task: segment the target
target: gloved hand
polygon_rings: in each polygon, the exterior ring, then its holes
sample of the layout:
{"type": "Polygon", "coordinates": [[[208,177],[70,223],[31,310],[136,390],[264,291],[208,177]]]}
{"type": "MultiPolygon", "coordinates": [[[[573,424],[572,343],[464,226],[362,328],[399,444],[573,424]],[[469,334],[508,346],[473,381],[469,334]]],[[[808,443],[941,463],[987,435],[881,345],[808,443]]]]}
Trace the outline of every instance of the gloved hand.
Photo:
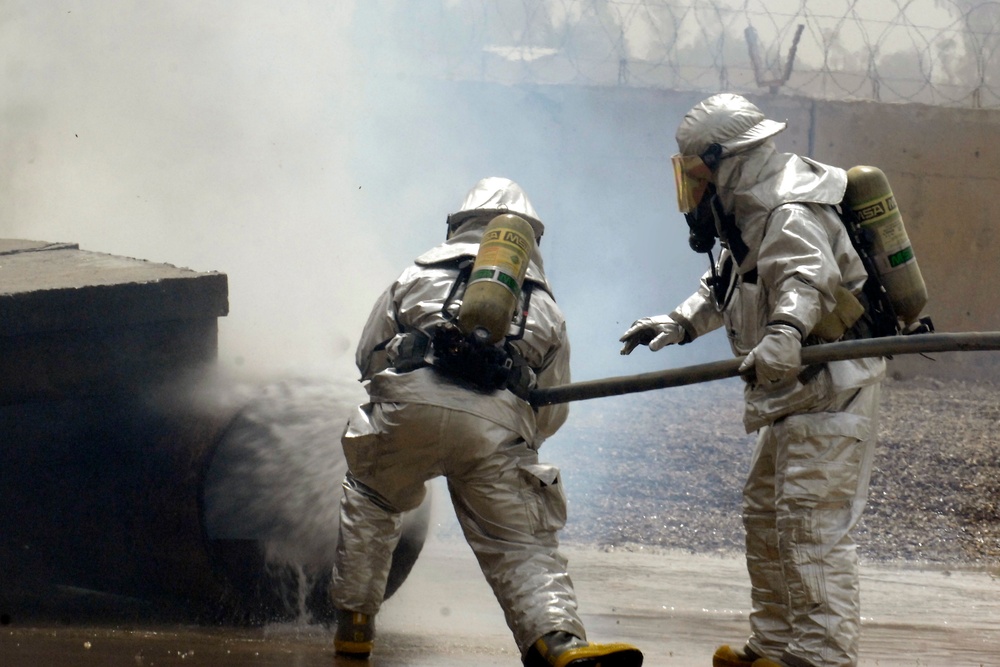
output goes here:
{"type": "Polygon", "coordinates": [[[667,315],[645,317],[635,321],[631,327],[621,336],[620,341],[624,343],[620,353],[623,355],[627,355],[640,344],[648,345],[652,351],[657,351],[668,345],[680,343],[684,341],[686,333],[682,326],[667,315]]]}
{"type": "Polygon", "coordinates": [[[765,335],[758,344],[746,357],[738,369],[742,375],[755,374],[756,381],[762,384],[775,383],[792,376],[798,372],[801,366],[801,335],[795,327],[785,324],[772,324],[767,327],[765,335]]]}

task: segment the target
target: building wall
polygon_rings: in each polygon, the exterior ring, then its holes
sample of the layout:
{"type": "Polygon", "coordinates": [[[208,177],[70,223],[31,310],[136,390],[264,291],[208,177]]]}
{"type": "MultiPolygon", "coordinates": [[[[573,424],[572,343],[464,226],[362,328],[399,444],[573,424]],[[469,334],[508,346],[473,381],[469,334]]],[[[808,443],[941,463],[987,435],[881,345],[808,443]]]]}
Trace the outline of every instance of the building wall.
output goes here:
{"type": "MultiPolygon", "coordinates": [[[[814,154],[819,159],[841,165],[868,164],[879,166],[889,178],[928,290],[928,304],[924,311],[931,316],[939,332],[1000,331],[1000,264],[995,255],[1000,246],[1000,111],[939,108],[919,105],[886,105],[867,102],[803,104],[803,113],[815,108],[813,127],[815,139],[814,154]]],[[[1000,352],[936,354],[937,362],[912,357],[896,359],[891,365],[899,374],[923,374],[944,377],[996,377],[1000,366],[1000,352]]]]}

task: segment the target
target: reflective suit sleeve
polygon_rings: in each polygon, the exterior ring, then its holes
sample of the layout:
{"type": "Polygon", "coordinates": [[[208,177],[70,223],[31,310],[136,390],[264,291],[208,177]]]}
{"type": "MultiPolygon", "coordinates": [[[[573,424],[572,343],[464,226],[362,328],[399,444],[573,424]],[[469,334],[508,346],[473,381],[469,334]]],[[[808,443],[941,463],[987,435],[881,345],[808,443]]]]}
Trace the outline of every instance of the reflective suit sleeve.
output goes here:
{"type": "Polygon", "coordinates": [[[398,281],[382,293],[374,305],[362,332],[356,351],[356,364],[361,373],[361,381],[367,380],[387,367],[387,363],[384,351],[375,349],[381,344],[393,337],[398,331],[396,320],[396,305],[394,295],[399,283],[398,281]]]}
{"type": "MultiPolygon", "coordinates": [[[[536,387],[544,388],[566,384],[571,381],[570,362],[570,345],[564,316],[552,296],[545,289],[536,289],[531,297],[529,318],[524,338],[514,343],[536,373],[536,387]]],[[[535,446],[540,446],[544,439],[554,434],[567,421],[569,410],[568,403],[540,407],[537,411],[535,421],[537,427],[535,446]]]]}
{"type": "MultiPolygon", "coordinates": [[[[561,338],[563,342],[554,349],[550,358],[546,361],[545,366],[537,375],[537,387],[550,387],[570,383],[570,347],[566,333],[565,324],[563,324],[561,338]]],[[[569,409],[569,403],[564,403],[540,407],[535,420],[539,431],[536,442],[539,446],[544,439],[554,434],[565,422],[568,417],[569,409]]]]}
{"type": "Polygon", "coordinates": [[[830,312],[836,305],[835,292],[843,277],[832,249],[828,233],[812,205],[787,204],[776,209],[770,217],[760,248],[757,263],[758,273],[769,294],[769,322],[784,322],[797,328],[804,339],[824,314],[830,312]]]}
{"type": "Polygon", "coordinates": [[[722,326],[723,321],[721,312],[717,307],[708,282],[711,272],[706,272],[702,277],[697,291],[686,299],[670,313],[671,318],[678,322],[685,329],[689,342],[722,326]]]}

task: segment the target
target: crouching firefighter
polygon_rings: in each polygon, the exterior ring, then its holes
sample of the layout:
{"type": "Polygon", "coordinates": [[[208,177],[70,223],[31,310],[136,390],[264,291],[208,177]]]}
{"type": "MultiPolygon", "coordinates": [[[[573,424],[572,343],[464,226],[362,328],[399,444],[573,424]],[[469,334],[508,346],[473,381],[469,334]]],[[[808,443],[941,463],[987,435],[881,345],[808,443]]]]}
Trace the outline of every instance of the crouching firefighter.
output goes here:
{"type": "Polygon", "coordinates": [[[370,400],[353,413],[341,441],[349,468],[343,484],[339,536],[330,596],[336,611],[335,652],[366,657],[373,650],[376,616],[382,603],[392,553],[400,534],[400,515],[421,505],[430,479],[444,475],[462,531],[499,603],[526,667],[639,667],[643,654],[630,644],[590,644],[577,610],[576,595],[557,543],[566,519],[566,500],[558,468],[539,461],[538,447],[564,423],[569,412],[565,404],[533,409],[526,399],[531,388],[566,384],[570,379],[566,324],[545,276],[538,244],[545,229],[522,189],[509,179],[483,178],[468,193],[457,212],[448,217],[447,241],[419,256],[377,300],[362,333],[355,357],[370,400]]]}
{"type": "Polygon", "coordinates": [[[879,392],[886,365],[882,358],[836,361],[808,368],[800,364],[803,345],[873,335],[864,302],[868,273],[839,214],[849,182],[845,171],[798,155],[778,152],[773,139],[787,124],[767,119],[755,105],[739,95],[721,94],[706,99],[687,112],[675,134],[680,152],[673,159],[679,208],[687,216],[692,250],[709,254],[718,239],[722,246],[718,261],[712,261],[697,290],[668,314],[639,319],[622,335],[623,355],[644,343],[653,351],[671,344],[685,344],[723,326],[735,355],[745,357],[740,370],[746,374],[744,428],[758,434],[743,492],[742,514],[746,535],[746,562],[751,584],[750,634],[744,644],[720,646],[713,657],[713,667],[855,667],[858,663],[860,620],[858,561],[852,534],[866,504],[876,435],[879,392]]]}

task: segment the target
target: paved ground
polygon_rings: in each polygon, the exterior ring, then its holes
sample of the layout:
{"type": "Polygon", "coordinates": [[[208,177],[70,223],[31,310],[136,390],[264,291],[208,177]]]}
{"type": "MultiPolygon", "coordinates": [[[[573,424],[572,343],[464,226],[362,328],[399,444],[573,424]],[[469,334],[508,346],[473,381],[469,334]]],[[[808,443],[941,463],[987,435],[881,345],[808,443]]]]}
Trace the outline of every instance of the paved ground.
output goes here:
{"type": "MultiPolygon", "coordinates": [[[[235,667],[244,665],[416,667],[473,665],[514,667],[520,663],[499,609],[467,546],[452,537],[432,537],[409,579],[382,611],[376,653],[368,663],[334,659],[327,629],[306,625],[271,626],[252,630],[177,627],[80,627],[72,625],[21,627],[13,624],[0,628],[0,665],[7,667],[125,665],[139,667],[171,665],[235,667]]],[[[709,665],[711,651],[720,641],[741,641],[746,631],[748,584],[740,559],[673,552],[605,552],[571,545],[566,548],[588,630],[595,641],[628,640],[645,650],[647,667],[709,665]]],[[[1000,665],[1000,582],[986,572],[934,570],[881,566],[863,568],[864,618],[861,665],[883,667],[1000,665]]]]}

